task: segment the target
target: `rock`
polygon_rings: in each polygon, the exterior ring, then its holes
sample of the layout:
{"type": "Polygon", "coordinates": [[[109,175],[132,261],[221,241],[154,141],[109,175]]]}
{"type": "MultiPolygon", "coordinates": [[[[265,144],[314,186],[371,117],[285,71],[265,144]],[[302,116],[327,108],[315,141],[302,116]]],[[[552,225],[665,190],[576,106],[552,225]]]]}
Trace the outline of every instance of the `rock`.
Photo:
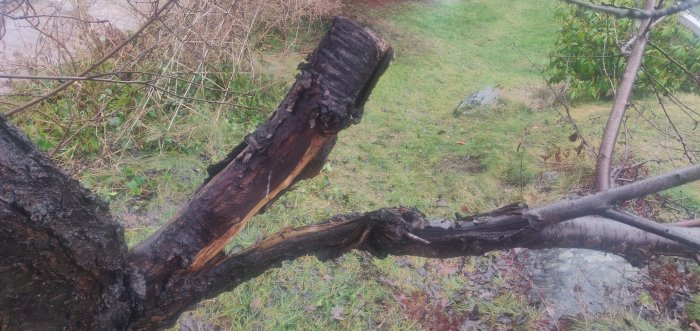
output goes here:
{"type": "Polygon", "coordinates": [[[492,108],[498,105],[500,96],[499,92],[493,87],[488,86],[480,90],[473,93],[466,97],[454,111],[455,116],[471,114],[475,110],[481,108],[492,108]]]}
{"type": "Polygon", "coordinates": [[[498,317],[496,321],[498,323],[506,325],[510,325],[512,323],[512,319],[508,316],[506,315],[502,315],[498,317]]]}
{"type": "Polygon", "coordinates": [[[459,331],[477,331],[481,329],[481,323],[478,321],[472,321],[468,319],[463,322],[463,323],[460,327],[459,331]]]}

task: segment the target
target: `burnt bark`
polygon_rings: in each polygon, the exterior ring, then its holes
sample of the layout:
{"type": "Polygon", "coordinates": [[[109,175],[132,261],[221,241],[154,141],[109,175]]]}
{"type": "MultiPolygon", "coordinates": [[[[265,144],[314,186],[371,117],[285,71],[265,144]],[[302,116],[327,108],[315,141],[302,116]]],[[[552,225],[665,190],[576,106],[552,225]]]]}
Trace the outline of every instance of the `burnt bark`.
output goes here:
{"type": "MultiPolygon", "coordinates": [[[[210,176],[178,215],[146,241],[127,253],[122,227],[111,217],[106,205],[55,166],[26,137],[0,116],[0,329],[153,329],[173,325],[180,313],[200,300],[230,289],[285,261],[310,253],[327,260],[357,248],[382,258],[388,255],[414,255],[432,257],[479,255],[492,250],[515,248],[583,247],[612,252],[637,262],[652,254],[692,256],[697,252],[678,243],[626,225],[599,218],[567,220],[587,212],[591,214],[613,202],[637,194],[683,183],[699,176],[700,168],[680,170],[661,186],[654,179],[607,191],[572,204],[565,202],[531,210],[516,204],[486,214],[452,220],[429,220],[421,213],[408,208],[390,208],[368,213],[338,216],[320,224],[282,231],[237,254],[226,256],[221,250],[254,214],[258,213],[298,181],[315,175],[320,170],[340,130],[358,121],[371,90],[391,59],[392,49],[377,36],[346,19],[339,17],[302,69],[295,84],[272,117],[232,151],[226,159],[209,169],[210,176]]],[[[696,229],[682,229],[685,234],[696,237],[700,235],[696,229]]]]}
{"type": "Polygon", "coordinates": [[[127,267],[125,255],[127,250],[121,226],[110,217],[107,205],[62,172],[23,135],[0,116],[0,329],[50,330],[55,329],[122,329],[126,327],[130,313],[125,278],[127,267]]]}
{"type": "Polygon", "coordinates": [[[204,267],[213,264],[223,256],[222,249],[244,226],[246,222],[300,180],[314,176],[319,172],[335,142],[339,131],[360,120],[364,105],[378,79],[387,67],[392,57],[392,48],[374,33],[345,18],[335,18],[331,28],[305,63],[301,65],[296,81],[275,113],[221,162],[209,168],[209,177],[177,216],[150,238],[127,253],[122,227],[111,218],[107,205],[62,172],[25,137],[4,120],[0,119],[0,261],[0,329],[149,329],[174,323],[180,312],[196,302],[183,300],[166,302],[170,292],[179,292],[174,280],[187,279],[204,267]]]}
{"type": "Polygon", "coordinates": [[[364,105],[376,81],[387,67],[392,56],[392,49],[375,34],[344,18],[336,18],[332,27],[308,59],[308,63],[301,65],[296,81],[274,114],[221,162],[209,168],[210,176],[188,204],[176,217],[150,238],[130,251],[131,278],[135,285],[133,296],[140,318],[134,322],[136,327],[149,327],[187,307],[190,303],[186,301],[165,304],[163,300],[173,289],[173,280],[191,275],[221,257],[223,249],[244,226],[249,219],[270,204],[299,180],[315,176],[319,172],[335,142],[339,131],[360,120],[364,105]]]}

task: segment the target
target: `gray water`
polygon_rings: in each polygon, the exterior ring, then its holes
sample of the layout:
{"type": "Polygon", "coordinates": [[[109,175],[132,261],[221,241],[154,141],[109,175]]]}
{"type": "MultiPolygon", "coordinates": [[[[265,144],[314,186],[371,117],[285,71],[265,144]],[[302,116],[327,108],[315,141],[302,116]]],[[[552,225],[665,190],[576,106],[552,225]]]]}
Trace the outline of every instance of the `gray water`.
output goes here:
{"type": "Polygon", "coordinates": [[[67,61],[79,59],[81,52],[85,50],[86,37],[83,32],[87,29],[94,35],[99,35],[106,30],[108,24],[123,32],[133,31],[139,27],[144,18],[137,10],[148,13],[148,9],[144,7],[144,2],[137,3],[117,0],[32,0],[31,4],[36,12],[15,11],[7,14],[16,17],[30,15],[45,16],[29,19],[17,19],[5,18],[4,23],[5,33],[0,40],[0,69],[2,73],[26,74],[44,69],[50,69],[67,61]],[[109,21],[106,23],[94,23],[86,24],[82,21],[64,17],[78,17],[90,21],[109,21]]]}

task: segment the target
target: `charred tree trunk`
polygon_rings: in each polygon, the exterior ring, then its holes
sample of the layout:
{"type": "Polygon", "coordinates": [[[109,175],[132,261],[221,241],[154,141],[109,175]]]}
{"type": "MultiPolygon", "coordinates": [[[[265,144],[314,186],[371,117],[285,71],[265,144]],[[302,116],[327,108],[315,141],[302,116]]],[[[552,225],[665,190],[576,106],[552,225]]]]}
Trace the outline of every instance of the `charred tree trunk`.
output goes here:
{"type": "Polygon", "coordinates": [[[225,160],[209,169],[210,176],[185,208],[162,229],[127,255],[122,229],[111,217],[105,204],[64,174],[19,132],[3,120],[0,120],[0,323],[1,329],[104,329],[153,328],[174,322],[180,312],[196,302],[174,299],[170,292],[181,292],[173,287],[173,280],[186,278],[220,258],[222,249],[243,227],[248,220],[299,180],[313,176],[320,170],[335,142],[339,131],[360,120],[365,102],[379,77],[387,67],[392,56],[391,48],[375,34],[344,18],[337,18],[306,64],[302,65],[295,83],[273,116],[230,153],[225,160]]]}
{"type": "Polygon", "coordinates": [[[602,218],[567,220],[587,214],[615,214],[608,207],[637,193],[643,195],[700,178],[699,166],[588,197],[530,210],[517,204],[488,214],[454,220],[428,220],[416,210],[404,208],[382,209],[371,213],[339,216],[325,222],[278,233],[237,254],[227,256],[221,251],[253,215],[264,209],[299,180],[313,176],[320,170],[340,130],[359,120],[366,99],[391,59],[392,51],[379,37],[344,18],[338,18],[302,69],[294,85],[273,116],[230,153],[225,160],[209,168],[210,176],[178,215],[146,241],[127,253],[122,227],[111,218],[106,205],[55,166],[28,139],[0,116],[0,330],[29,329],[152,329],[173,325],[180,313],[202,299],[212,297],[258,275],[282,261],[313,253],[323,259],[336,257],[352,249],[365,250],[381,258],[390,254],[447,257],[482,254],[488,251],[509,248],[584,247],[612,252],[636,261],[652,254],[695,256],[699,230],[683,229],[683,236],[666,228],[656,229],[657,235],[602,218]],[[668,240],[683,237],[685,241],[668,240]]]}
{"type": "Polygon", "coordinates": [[[0,116],[0,329],[50,330],[55,329],[124,329],[131,313],[125,279],[127,267],[125,254],[127,250],[122,227],[111,218],[107,205],[62,172],[25,137],[0,116]]]}

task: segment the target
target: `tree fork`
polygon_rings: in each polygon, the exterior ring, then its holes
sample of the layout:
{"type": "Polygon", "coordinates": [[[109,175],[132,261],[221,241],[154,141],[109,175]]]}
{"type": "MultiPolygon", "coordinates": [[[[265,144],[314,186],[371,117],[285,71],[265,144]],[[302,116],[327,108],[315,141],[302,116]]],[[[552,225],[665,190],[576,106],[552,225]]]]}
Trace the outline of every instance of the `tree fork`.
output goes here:
{"type": "MultiPolygon", "coordinates": [[[[450,257],[482,254],[488,251],[518,247],[534,248],[567,247],[589,248],[621,254],[634,262],[653,254],[696,257],[697,251],[675,241],[607,219],[596,217],[565,219],[598,212],[616,202],[695,180],[700,170],[697,166],[575,200],[560,202],[531,210],[516,204],[486,214],[452,220],[429,220],[415,210],[401,207],[382,209],[371,213],[337,216],[323,223],[282,231],[237,254],[226,256],[220,251],[250,217],[270,204],[294,183],[318,173],[340,130],[359,120],[365,100],[392,57],[391,48],[375,34],[339,17],[302,69],[295,83],[275,114],[218,164],[209,168],[210,175],[188,205],[177,216],[146,241],[127,254],[121,226],[109,216],[107,205],[62,172],[19,131],[0,117],[0,329],[152,329],[173,325],[180,313],[200,300],[233,288],[286,260],[313,253],[323,259],[336,257],[356,248],[380,257],[391,255],[414,255],[430,257],[450,257]]],[[[700,238],[700,229],[673,228],[685,235],[700,238]]],[[[639,227],[639,221],[624,221],[639,227]]]]}
{"type": "MultiPolygon", "coordinates": [[[[301,65],[296,81],[272,117],[251,134],[222,161],[208,169],[210,176],[178,215],[151,237],[133,249],[127,258],[131,267],[132,297],[142,315],[147,317],[143,322],[144,327],[153,321],[170,317],[171,311],[164,315],[160,314],[161,298],[168,290],[175,274],[189,275],[195,273],[218,256],[235,235],[241,231],[249,219],[271,203],[298,181],[315,176],[321,169],[336,140],[339,131],[360,120],[366,100],[378,79],[387,67],[392,57],[392,50],[380,37],[345,18],[335,18],[331,28],[305,63],[301,65]]],[[[174,306],[176,311],[187,306],[183,301],[174,306]]]]}

